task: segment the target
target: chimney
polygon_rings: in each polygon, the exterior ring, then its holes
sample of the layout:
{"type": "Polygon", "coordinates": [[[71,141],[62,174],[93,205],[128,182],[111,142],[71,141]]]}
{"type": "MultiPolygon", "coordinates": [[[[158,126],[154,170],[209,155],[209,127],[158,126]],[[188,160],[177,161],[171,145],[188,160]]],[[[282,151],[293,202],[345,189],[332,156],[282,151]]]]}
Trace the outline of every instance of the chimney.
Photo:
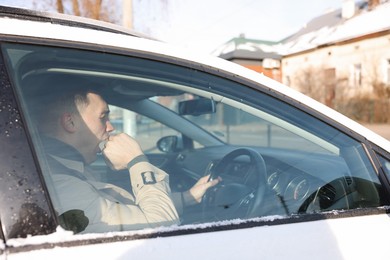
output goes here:
{"type": "Polygon", "coordinates": [[[347,19],[348,19],[354,16],[355,14],[355,8],[356,10],[355,1],[353,0],[343,0],[342,7],[342,18],[347,19]]]}

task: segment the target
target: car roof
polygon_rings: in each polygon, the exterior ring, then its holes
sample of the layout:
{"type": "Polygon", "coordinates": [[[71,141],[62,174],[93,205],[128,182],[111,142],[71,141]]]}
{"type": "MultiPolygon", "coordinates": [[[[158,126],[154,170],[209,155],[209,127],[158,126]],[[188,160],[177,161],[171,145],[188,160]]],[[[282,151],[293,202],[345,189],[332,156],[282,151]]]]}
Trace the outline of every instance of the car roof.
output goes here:
{"type": "Polygon", "coordinates": [[[213,71],[219,74],[223,73],[231,79],[248,81],[265,86],[271,95],[277,93],[285,97],[296,104],[313,109],[328,118],[349,129],[348,132],[353,133],[357,133],[363,136],[368,140],[385,150],[390,152],[390,141],[380,136],[372,131],[321,103],[283,84],[254,71],[232,62],[206,54],[200,53],[193,49],[188,49],[174,45],[167,44],[144,36],[120,26],[105,22],[84,18],[61,14],[55,14],[40,12],[17,8],[0,6],[0,35],[5,35],[38,38],[92,44],[102,47],[115,48],[159,55],[175,62],[179,61],[186,62],[201,70],[206,70],[213,71]],[[12,26],[8,25],[12,22],[12,26]]]}

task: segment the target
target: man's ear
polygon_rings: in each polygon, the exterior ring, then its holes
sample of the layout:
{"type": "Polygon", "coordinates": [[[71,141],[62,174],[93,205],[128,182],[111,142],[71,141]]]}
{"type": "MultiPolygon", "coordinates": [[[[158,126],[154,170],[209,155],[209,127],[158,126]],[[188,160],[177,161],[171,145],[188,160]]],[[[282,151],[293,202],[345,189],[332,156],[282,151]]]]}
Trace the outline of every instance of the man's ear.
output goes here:
{"type": "Polygon", "coordinates": [[[74,120],[74,116],[70,113],[64,113],[61,117],[61,124],[65,131],[72,133],[76,131],[75,123],[74,120]]]}

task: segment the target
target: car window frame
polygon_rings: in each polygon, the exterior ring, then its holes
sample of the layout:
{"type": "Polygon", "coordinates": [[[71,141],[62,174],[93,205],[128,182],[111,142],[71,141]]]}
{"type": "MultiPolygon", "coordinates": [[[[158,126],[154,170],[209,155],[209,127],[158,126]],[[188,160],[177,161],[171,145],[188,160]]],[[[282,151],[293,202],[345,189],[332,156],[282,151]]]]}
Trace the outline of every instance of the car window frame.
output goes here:
{"type": "MultiPolygon", "coordinates": [[[[121,55],[168,63],[198,70],[220,77],[226,78],[276,98],[281,101],[293,106],[306,113],[309,113],[319,120],[323,121],[340,131],[358,141],[362,144],[367,145],[368,141],[364,138],[322,114],[292,99],[264,87],[260,88],[259,83],[252,82],[223,71],[218,70],[210,67],[205,67],[194,62],[187,61],[152,53],[147,53],[135,50],[129,50],[118,48],[85,43],[66,42],[57,40],[26,38],[7,36],[7,40],[11,43],[20,43],[60,47],[121,55]]],[[[109,238],[102,236],[98,236],[95,238],[87,238],[84,243],[91,244],[117,241],[118,237],[128,240],[129,239],[165,237],[188,234],[204,233],[217,231],[256,227],[263,226],[297,223],[326,219],[339,218],[364,215],[379,214],[388,214],[390,210],[382,208],[373,208],[371,209],[361,209],[342,212],[335,214],[329,212],[296,216],[290,216],[282,219],[264,220],[244,220],[241,222],[228,222],[223,224],[217,223],[208,227],[178,228],[176,230],[154,231],[146,235],[122,233],[124,234],[117,234],[109,238]]],[[[62,242],[61,245],[69,245],[75,243],[62,242]]],[[[368,153],[371,159],[372,154],[368,153]]],[[[373,160],[376,165],[378,163],[373,160]]],[[[54,242],[53,246],[57,245],[54,242]]],[[[387,154],[385,157],[389,158],[387,154]]]]}
{"type": "Polygon", "coordinates": [[[1,93],[1,101],[3,109],[0,112],[0,123],[3,127],[1,130],[0,140],[2,144],[13,148],[2,150],[2,156],[4,159],[0,165],[1,173],[8,176],[3,176],[1,184],[1,191],[3,195],[3,199],[8,198],[7,201],[12,201],[8,210],[1,210],[0,215],[0,221],[2,225],[1,233],[4,241],[12,238],[21,237],[26,237],[29,235],[45,235],[55,232],[58,223],[54,213],[54,209],[48,196],[47,190],[37,163],[30,136],[25,123],[25,119],[20,111],[20,104],[17,99],[14,87],[9,75],[9,68],[6,67],[3,54],[0,51],[1,93]],[[39,221],[32,224],[24,223],[22,217],[16,218],[11,215],[17,212],[20,214],[24,211],[31,220],[39,221]],[[23,225],[25,224],[30,225],[31,229],[23,225]],[[14,233],[13,228],[19,229],[14,233]],[[34,215],[39,218],[34,220],[34,215]],[[22,225],[18,228],[18,223],[22,225]],[[42,217],[46,219],[38,219],[42,217]],[[35,227],[31,226],[35,223],[35,227]],[[39,202],[39,208],[37,202],[39,202]]]}

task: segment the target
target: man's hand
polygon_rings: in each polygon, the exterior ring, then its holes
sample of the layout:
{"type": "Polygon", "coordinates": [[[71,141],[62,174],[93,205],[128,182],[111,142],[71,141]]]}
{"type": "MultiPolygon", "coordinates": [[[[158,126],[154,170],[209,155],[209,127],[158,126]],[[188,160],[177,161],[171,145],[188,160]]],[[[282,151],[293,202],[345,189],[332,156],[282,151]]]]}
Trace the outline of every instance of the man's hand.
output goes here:
{"type": "Polygon", "coordinates": [[[110,167],[114,170],[121,170],[126,168],[128,163],[133,159],[138,156],[143,154],[142,150],[140,146],[137,141],[132,138],[128,135],[123,133],[119,133],[121,134],[110,136],[108,139],[102,152],[110,167]]]}
{"type": "Polygon", "coordinates": [[[183,193],[184,204],[187,206],[196,204],[201,202],[203,196],[209,188],[210,188],[218,184],[221,180],[221,178],[215,179],[211,181],[208,181],[208,180],[210,176],[208,175],[199,179],[195,185],[189,190],[183,193]]]}

